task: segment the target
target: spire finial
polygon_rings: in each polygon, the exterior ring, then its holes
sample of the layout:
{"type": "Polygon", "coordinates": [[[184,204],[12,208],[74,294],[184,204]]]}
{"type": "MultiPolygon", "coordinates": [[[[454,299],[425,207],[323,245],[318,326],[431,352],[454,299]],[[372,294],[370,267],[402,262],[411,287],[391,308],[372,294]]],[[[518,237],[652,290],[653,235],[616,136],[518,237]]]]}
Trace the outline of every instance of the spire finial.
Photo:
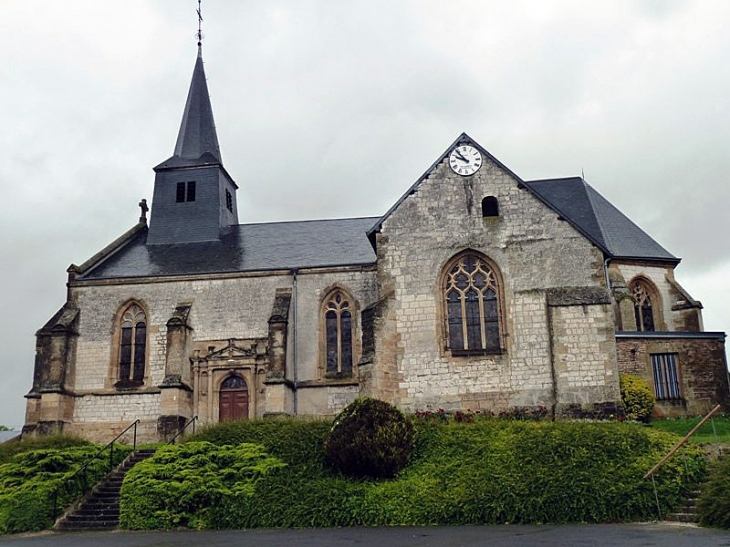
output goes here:
{"type": "Polygon", "coordinates": [[[197,17],[198,15],[198,30],[196,34],[197,38],[197,44],[200,48],[202,42],[203,36],[201,26],[202,20],[203,22],[201,7],[201,0],[198,0],[197,17]]]}

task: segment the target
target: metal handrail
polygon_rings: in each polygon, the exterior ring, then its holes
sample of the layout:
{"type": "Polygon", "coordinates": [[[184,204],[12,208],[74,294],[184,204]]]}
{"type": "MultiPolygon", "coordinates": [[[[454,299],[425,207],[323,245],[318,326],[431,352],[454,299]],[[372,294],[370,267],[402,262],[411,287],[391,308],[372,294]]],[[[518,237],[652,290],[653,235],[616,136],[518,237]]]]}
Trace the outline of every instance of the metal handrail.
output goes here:
{"type": "Polygon", "coordinates": [[[57,514],[57,504],[59,491],[68,484],[70,480],[75,480],[79,475],[83,473],[83,493],[87,491],[88,486],[86,482],[86,477],[85,472],[88,466],[106,449],[110,447],[109,468],[110,473],[113,467],[114,443],[130,429],[134,427],[133,442],[133,453],[136,449],[137,435],[137,426],[141,421],[138,419],[128,426],[111,441],[106,445],[100,449],[70,477],[69,477],[54,490],[51,495],[53,499],[52,519],[55,521],[57,514]]]}
{"type": "Polygon", "coordinates": [[[710,419],[715,413],[721,409],[721,405],[718,405],[711,410],[685,437],[670,450],[668,454],[663,457],[642,479],[647,479],[653,476],[659,468],[677,452],[704,423],[710,419]]]}
{"type": "Polygon", "coordinates": [[[192,432],[195,433],[195,423],[198,419],[198,416],[196,415],[179,430],[175,435],[168,443],[169,444],[174,445],[177,438],[192,424],[193,424],[192,432]]]}

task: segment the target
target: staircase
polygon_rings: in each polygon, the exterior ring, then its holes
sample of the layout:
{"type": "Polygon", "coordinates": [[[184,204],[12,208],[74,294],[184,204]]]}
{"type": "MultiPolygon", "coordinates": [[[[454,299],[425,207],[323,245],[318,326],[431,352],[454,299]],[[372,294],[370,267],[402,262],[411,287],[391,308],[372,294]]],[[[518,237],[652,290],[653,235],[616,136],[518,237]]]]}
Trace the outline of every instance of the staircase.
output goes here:
{"type": "Polygon", "coordinates": [[[681,507],[675,512],[666,515],[665,521],[684,523],[691,523],[698,524],[701,519],[697,510],[697,501],[700,495],[700,490],[695,490],[690,493],[681,507]]]}
{"type": "MultiPolygon", "coordinates": [[[[696,489],[689,494],[680,508],[675,512],[666,515],[665,521],[684,523],[690,523],[699,524],[700,517],[697,506],[697,502],[701,494],[701,489],[696,489]]],[[[730,453],[728,448],[718,446],[717,450],[710,453],[711,457],[715,457],[719,461],[729,457],[730,453]]]]}
{"type": "Polygon", "coordinates": [[[141,449],[134,452],[121,463],[118,468],[105,477],[78,506],[65,514],[55,523],[54,530],[59,531],[78,531],[115,529],[119,524],[120,506],[119,508],[120,491],[125,474],[138,463],[154,454],[155,448],[141,449]]]}

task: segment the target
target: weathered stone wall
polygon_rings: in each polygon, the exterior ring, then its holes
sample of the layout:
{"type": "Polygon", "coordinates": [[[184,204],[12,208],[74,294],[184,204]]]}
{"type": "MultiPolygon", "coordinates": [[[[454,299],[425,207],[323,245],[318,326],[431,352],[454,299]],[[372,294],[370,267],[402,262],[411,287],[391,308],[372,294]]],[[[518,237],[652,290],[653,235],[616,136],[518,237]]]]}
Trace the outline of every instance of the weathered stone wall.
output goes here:
{"type": "MultiPolygon", "coordinates": [[[[393,286],[394,297],[387,316],[376,319],[376,347],[372,374],[383,368],[382,364],[395,360],[398,372],[390,377],[398,386],[373,384],[375,396],[389,389],[398,393],[400,406],[410,410],[439,407],[447,409],[483,408],[493,410],[529,405],[548,406],[554,398],[551,364],[551,339],[545,291],[562,287],[605,289],[601,252],[495,163],[486,158],[483,167],[472,177],[464,178],[452,173],[445,159],[386,220],[378,237],[378,280],[381,286],[393,286]],[[442,291],[440,281],[444,265],[457,253],[470,248],[483,254],[497,266],[502,278],[501,322],[504,352],[495,355],[453,356],[447,351],[442,291]],[[480,204],[483,197],[492,195],[499,199],[500,217],[482,219],[480,204]]],[[[607,373],[615,368],[615,353],[607,353],[596,361],[581,358],[587,379],[594,389],[576,389],[573,398],[585,403],[608,400],[616,394],[616,380],[607,373]]],[[[608,305],[590,311],[587,324],[581,326],[593,334],[578,353],[585,358],[593,349],[611,344],[603,338],[614,316],[608,305]]],[[[573,319],[561,317],[567,331],[573,319]]]]}
{"type": "Polygon", "coordinates": [[[555,305],[550,307],[553,345],[552,349],[555,365],[557,414],[576,414],[574,409],[599,404],[617,402],[620,397],[615,357],[616,350],[610,304],[606,301],[602,303],[575,305],[555,305]]]}
{"type": "MultiPolygon", "coordinates": [[[[290,272],[266,273],[260,276],[224,276],[212,279],[155,280],[148,283],[79,283],[73,289],[73,302],[80,308],[74,384],[69,386],[77,395],[73,422],[89,424],[130,421],[160,415],[159,387],[165,377],[168,321],[182,302],[190,305],[189,321],[193,347],[220,346],[221,341],[231,339],[264,339],[268,337],[268,320],[271,315],[277,287],[292,289],[293,277],[290,272]],[[146,382],[142,388],[120,395],[113,386],[118,341],[114,339],[118,310],[133,298],[143,306],[147,315],[148,333],[146,382]]],[[[287,405],[285,412],[305,415],[338,412],[352,397],[350,388],[343,397],[332,395],[322,374],[323,346],[321,315],[322,298],[336,286],[352,296],[355,328],[355,364],[359,358],[361,333],[359,311],[375,300],[375,271],[371,268],[353,268],[344,270],[304,271],[297,275],[296,303],[292,303],[288,324],[286,376],[288,380],[319,384],[308,388],[310,396],[301,398],[286,396],[280,402],[287,405]],[[303,401],[294,408],[297,399],[303,401]]],[[[252,400],[252,412],[260,416],[267,414],[266,397],[252,400]]]]}
{"type": "Polygon", "coordinates": [[[695,338],[686,337],[678,338],[656,338],[649,335],[644,337],[640,336],[619,336],[616,343],[619,370],[640,375],[653,387],[654,381],[651,354],[676,353],[681,401],[658,401],[654,414],[658,417],[666,417],[704,414],[717,404],[722,404],[726,412],[730,403],[730,392],[725,352],[724,335],[709,337],[701,335],[695,338]]]}
{"type": "MultiPolygon", "coordinates": [[[[339,288],[352,297],[354,329],[353,338],[353,355],[356,368],[361,352],[362,327],[360,323],[360,312],[376,299],[375,272],[373,267],[364,269],[357,268],[344,271],[331,270],[324,272],[313,270],[300,271],[297,277],[296,297],[293,293],[289,316],[296,312],[296,322],[290,317],[288,327],[287,378],[295,379],[293,355],[295,352],[297,366],[296,381],[320,381],[324,383],[324,343],[322,313],[323,300],[334,288],[339,288]]],[[[305,406],[299,409],[299,413],[310,414],[305,406]]],[[[356,369],[353,375],[357,376],[356,369]]]]}
{"type": "MultiPolygon", "coordinates": [[[[643,278],[649,281],[656,288],[659,301],[652,300],[652,304],[656,331],[664,331],[695,332],[703,330],[701,310],[701,305],[689,301],[679,290],[679,286],[674,279],[674,273],[673,266],[638,262],[630,262],[612,261],[611,267],[617,269],[626,281],[628,287],[634,279],[643,278]]],[[[634,330],[624,326],[622,330],[634,330]]]]}

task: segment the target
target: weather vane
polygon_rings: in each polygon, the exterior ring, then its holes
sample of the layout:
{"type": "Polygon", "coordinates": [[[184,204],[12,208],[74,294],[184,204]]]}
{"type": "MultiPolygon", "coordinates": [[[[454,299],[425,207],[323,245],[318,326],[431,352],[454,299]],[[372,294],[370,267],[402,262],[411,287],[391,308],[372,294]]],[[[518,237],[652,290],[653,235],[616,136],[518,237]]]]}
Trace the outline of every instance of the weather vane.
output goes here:
{"type": "Polygon", "coordinates": [[[198,0],[197,17],[198,15],[198,30],[196,34],[198,42],[197,45],[200,46],[203,38],[204,37],[201,28],[201,24],[203,20],[202,16],[201,7],[201,0],[198,0]]]}

